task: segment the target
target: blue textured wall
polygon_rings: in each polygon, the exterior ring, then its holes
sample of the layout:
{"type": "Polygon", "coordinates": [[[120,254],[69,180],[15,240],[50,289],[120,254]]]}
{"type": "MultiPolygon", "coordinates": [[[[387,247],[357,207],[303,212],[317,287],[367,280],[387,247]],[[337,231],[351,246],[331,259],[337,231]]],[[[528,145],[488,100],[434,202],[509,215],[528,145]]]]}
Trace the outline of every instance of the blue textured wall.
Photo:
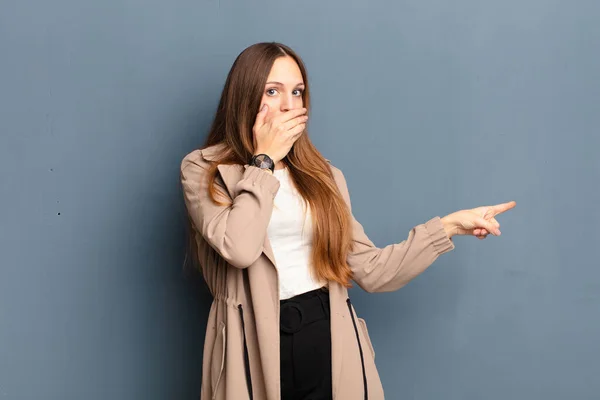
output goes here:
{"type": "Polygon", "coordinates": [[[352,289],[356,310],[367,320],[383,382],[389,399],[597,399],[600,393],[600,264],[597,257],[600,219],[600,3],[593,1],[566,2],[534,0],[479,1],[403,0],[282,2],[113,0],[1,1],[0,12],[0,400],[195,399],[199,390],[204,325],[209,299],[199,282],[182,277],[184,213],[177,172],[181,158],[203,141],[229,67],[242,48],[259,41],[279,40],[295,48],[306,60],[315,98],[310,132],[319,149],[346,173],[356,215],[378,246],[403,240],[413,225],[464,208],[516,199],[518,207],[500,219],[504,236],[481,242],[473,238],[456,238],[457,247],[407,287],[396,293],[371,295],[352,289]],[[372,207],[374,190],[380,207],[372,207]]]}

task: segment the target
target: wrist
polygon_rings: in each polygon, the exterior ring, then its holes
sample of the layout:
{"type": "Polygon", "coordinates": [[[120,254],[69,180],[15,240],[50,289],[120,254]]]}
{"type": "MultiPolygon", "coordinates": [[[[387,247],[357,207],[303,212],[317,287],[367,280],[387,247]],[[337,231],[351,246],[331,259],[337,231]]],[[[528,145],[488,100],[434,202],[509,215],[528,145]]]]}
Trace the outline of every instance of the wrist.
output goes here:
{"type": "Polygon", "coordinates": [[[441,222],[448,237],[451,240],[454,235],[454,226],[447,216],[441,218],[441,222]]]}
{"type": "Polygon", "coordinates": [[[260,151],[258,150],[253,153],[253,156],[255,156],[263,154],[268,156],[273,162],[273,163],[277,163],[279,160],[275,158],[274,157],[270,152],[266,151],[260,151]]]}
{"type": "Polygon", "coordinates": [[[257,167],[264,170],[267,170],[272,173],[275,167],[275,163],[273,159],[269,155],[265,153],[257,152],[251,158],[249,162],[250,165],[257,167]]]}

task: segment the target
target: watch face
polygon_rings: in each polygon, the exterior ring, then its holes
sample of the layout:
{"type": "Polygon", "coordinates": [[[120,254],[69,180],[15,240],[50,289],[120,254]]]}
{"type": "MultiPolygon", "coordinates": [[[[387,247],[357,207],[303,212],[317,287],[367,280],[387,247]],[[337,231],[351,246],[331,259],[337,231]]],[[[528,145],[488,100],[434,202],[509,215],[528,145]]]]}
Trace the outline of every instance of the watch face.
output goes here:
{"type": "Polygon", "coordinates": [[[270,168],[273,164],[273,162],[271,158],[266,155],[262,154],[255,157],[254,163],[257,167],[265,169],[270,168]]]}

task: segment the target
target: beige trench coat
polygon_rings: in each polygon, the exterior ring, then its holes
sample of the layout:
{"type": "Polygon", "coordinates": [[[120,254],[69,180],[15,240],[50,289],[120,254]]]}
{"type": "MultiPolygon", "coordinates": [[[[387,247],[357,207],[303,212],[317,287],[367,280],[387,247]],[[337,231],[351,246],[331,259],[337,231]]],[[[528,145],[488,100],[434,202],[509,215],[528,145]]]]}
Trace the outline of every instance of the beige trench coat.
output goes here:
{"type": "MultiPolygon", "coordinates": [[[[234,206],[218,206],[210,201],[205,177],[208,165],[222,149],[219,144],[202,150],[195,150],[184,158],[181,165],[181,178],[186,206],[193,222],[203,275],[214,298],[209,313],[204,346],[201,399],[236,400],[280,400],[279,317],[278,277],[273,253],[266,233],[279,183],[277,178],[253,166],[223,165],[218,166],[220,177],[217,181],[234,202],[234,206]]],[[[414,227],[403,242],[378,249],[369,239],[360,223],[353,218],[354,251],[348,255],[347,261],[354,275],[354,281],[367,292],[385,292],[399,289],[430,266],[440,255],[455,248],[446,234],[438,216],[423,224],[414,227]]],[[[348,296],[347,289],[336,283],[329,283],[332,347],[332,395],[335,400],[365,400],[365,386],[370,400],[384,400],[384,393],[374,360],[375,356],[365,321],[357,316],[348,296]]],[[[331,166],[338,188],[350,207],[350,197],[342,171],[331,166]]]]}

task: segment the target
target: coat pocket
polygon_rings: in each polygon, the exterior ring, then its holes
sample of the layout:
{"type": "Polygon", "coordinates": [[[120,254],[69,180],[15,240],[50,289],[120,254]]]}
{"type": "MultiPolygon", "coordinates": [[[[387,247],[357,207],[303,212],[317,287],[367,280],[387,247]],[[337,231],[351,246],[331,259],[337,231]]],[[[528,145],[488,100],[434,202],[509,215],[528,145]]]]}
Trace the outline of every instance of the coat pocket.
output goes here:
{"type": "Polygon", "coordinates": [[[211,375],[212,395],[212,399],[216,398],[219,385],[223,372],[225,361],[226,339],[226,328],[224,323],[220,321],[217,336],[213,348],[211,363],[211,375]]]}
{"type": "Polygon", "coordinates": [[[357,318],[362,331],[366,341],[370,349],[373,359],[375,359],[375,352],[370,338],[365,320],[361,318],[357,318]]]}

